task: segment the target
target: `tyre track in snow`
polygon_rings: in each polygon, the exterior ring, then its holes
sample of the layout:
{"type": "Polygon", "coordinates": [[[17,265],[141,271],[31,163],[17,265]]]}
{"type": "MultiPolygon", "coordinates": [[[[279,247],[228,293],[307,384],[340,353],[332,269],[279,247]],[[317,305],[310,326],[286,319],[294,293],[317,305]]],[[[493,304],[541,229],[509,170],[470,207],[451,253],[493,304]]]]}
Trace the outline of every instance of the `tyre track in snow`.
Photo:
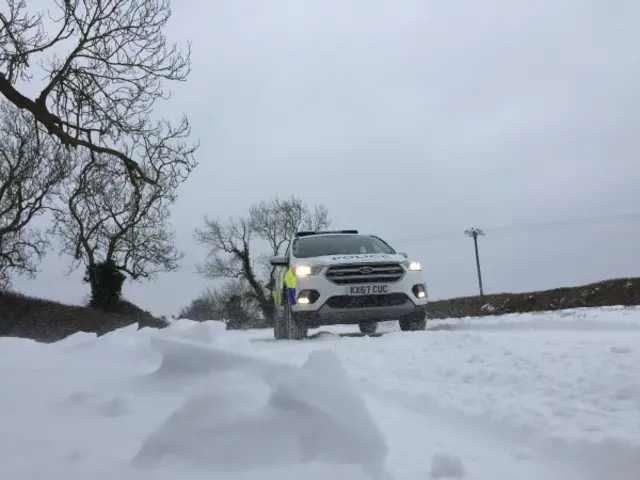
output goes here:
{"type": "MultiPolygon", "coordinates": [[[[386,432],[393,431],[397,427],[390,427],[389,418],[398,424],[402,423],[406,433],[412,430],[421,432],[417,440],[420,444],[418,451],[423,452],[422,464],[424,461],[424,452],[437,447],[469,459],[477,468],[477,475],[471,470],[465,479],[486,479],[490,475],[496,475],[500,478],[562,480],[637,480],[640,469],[640,452],[621,443],[611,442],[604,446],[575,443],[570,444],[558,439],[545,438],[528,429],[494,421],[482,416],[475,416],[454,408],[443,408],[427,395],[413,395],[386,389],[370,384],[361,384],[360,389],[366,397],[373,414],[382,419],[381,426],[386,432]],[[404,414],[397,414],[397,408],[404,410],[404,414]]],[[[410,460],[420,463],[420,454],[410,460]]]]}
{"type": "MultiPolygon", "coordinates": [[[[460,459],[464,472],[457,472],[454,464],[445,465],[443,473],[449,468],[450,475],[441,478],[462,478],[466,480],[480,480],[508,478],[515,480],[591,480],[573,466],[536,457],[535,453],[523,443],[514,441],[517,435],[512,438],[507,432],[501,432],[484,424],[471,421],[464,421],[460,411],[446,411],[439,409],[434,399],[420,395],[412,395],[378,386],[372,378],[380,380],[377,376],[364,377],[354,374],[354,370],[362,374],[362,370],[353,359],[347,361],[342,357],[344,366],[356,382],[355,388],[364,396],[368,409],[387,438],[389,453],[387,460],[387,467],[394,480],[414,480],[418,478],[440,478],[431,476],[434,461],[441,458],[460,459]]],[[[318,342],[292,343],[284,341],[278,342],[289,355],[294,354],[288,359],[298,358],[300,353],[315,349],[336,349],[340,343],[339,337],[322,336],[318,342]]]]}
{"type": "Polygon", "coordinates": [[[381,429],[386,435],[389,448],[387,467],[396,480],[412,480],[418,478],[463,478],[467,480],[509,479],[526,480],[585,480],[586,476],[569,465],[557,464],[537,456],[532,452],[508,441],[505,437],[473,428],[469,425],[431,411],[426,412],[421,408],[414,408],[399,400],[397,396],[379,392],[374,394],[368,388],[365,398],[368,407],[381,429]],[[434,465],[442,458],[449,459],[438,475],[434,475],[434,465]]]}
{"type": "MultiPolygon", "coordinates": [[[[612,394],[609,382],[597,379],[602,376],[615,377],[624,371],[628,379],[636,378],[637,366],[626,372],[635,363],[631,348],[638,339],[638,325],[625,322],[595,322],[571,320],[561,326],[544,320],[540,330],[531,331],[534,325],[492,324],[488,333],[461,331],[433,333],[441,338],[427,338],[431,333],[417,334],[424,337],[424,344],[434,348],[433,354],[425,357],[426,375],[421,375],[412,356],[420,357],[420,351],[406,355],[407,363],[384,372],[385,376],[403,375],[401,382],[387,380],[373,375],[359,378],[360,387],[371,397],[386,404],[388,409],[396,406],[413,413],[426,424],[437,424],[476,438],[475,446],[490,442],[528,464],[535,460],[559,472],[556,478],[547,473],[542,478],[589,480],[638,480],[640,473],[640,449],[637,442],[633,444],[618,435],[612,414],[605,405],[613,394],[612,402],[628,395],[626,386],[612,394]],[[558,436],[558,431],[547,431],[544,422],[550,422],[552,427],[563,430],[557,420],[567,420],[574,425],[580,421],[575,410],[600,410],[606,417],[602,439],[569,438],[565,435],[558,436]],[[500,395],[513,393],[513,400],[525,399],[520,409],[534,408],[532,418],[547,410],[557,408],[569,390],[574,395],[588,395],[584,398],[570,398],[565,419],[556,411],[543,417],[540,423],[511,416],[513,412],[498,412],[499,407],[489,405],[489,412],[482,412],[491,398],[501,400],[500,395]],[[551,368],[542,384],[535,387],[538,401],[531,405],[530,387],[522,388],[540,375],[541,365],[537,364],[542,356],[551,368]],[[438,356],[443,354],[441,346],[448,343],[457,350],[458,363],[438,356]],[[596,391],[588,392],[571,377],[567,386],[567,375],[579,372],[596,391]],[[585,357],[593,357],[594,344],[603,346],[596,370],[585,357]],[[455,391],[467,397],[448,403],[442,392],[451,393],[455,391]],[[623,343],[615,333],[601,342],[593,341],[609,333],[625,331],[623,343]],[[586,362],[581,372],[568,367],[578,362],[586,362]],[[505,390],[504,380],[514,381],[512,392],[505,390]],[[556,329],[560,331],[550,338],[541,333],[556,329]],[[508,358],[512,372],[500,361],[500,357],[508,358]],[[476,400],[480,408],[468,408],[469,400],[476,400]],[[476,395],[469,395],[474,384],[480,387],[476,395]],[[534,356],[529,348],[533,343],[539,349],[534,356]],[[549,384],[549,376],[560,375],[549,384]],[[598,397],[596,404],[589,396],[598,397]],[[452,374],[450,381],[442,378],[452,374]],[[619,363],[621,358],[626,358],[626,363],[619,363]],[[551,391],[553,402],[547,397],[551,391]],[[464,368],[474,364],[474,369],[464,368]],[[432,374],[439,369],[441,374],[432,374]],[[566,345],[567,349],[557,348],[566,345]]],[[[353,371],[363,371],[359,366],[352,365],[353,371]]],[[[634,422],[633,414],[627,421],[634,422]]],[[[635,391],[633,383],[628,390],[635,391]]]]}
{"type": "MultiPolygon", "coordinates": [[[[608,312],[580,312],[579,318],[564,314],[559,322],[552,316],[530,315],[518,320],[501,318],[483,322],[476,319],[473,325],[463,321],[442,322],[439,331],[408,334],[390,332],[380,338],[353,338],[333,336],[343,331],[327,332],[316,340],[294,345],[287,342],[278,342],[279,357],[293,358],[306,351],[319,348],[334,350],[356,381],[372,412],[389,438],[391,469],[398,480],[422,478],[429,473],[432,456],[442,451],[458,455],[467,467],[466,479],[509,478],[528,480],[637,480],[640,469],[640,450],[618,439],[615,432],[615,417],[603,406],[611,392],[596,390],[611,387],[603,378],[622,373],[611,360],[612,355],[630,353],[640,331],[637,313],[631,318],[602,318],[611,315],[629,316],[630,311],[621,312],[611,308],[608,312]],[[566,425],[553,423],[564,420],[555,412],[538,424],[530,421],[547,409],[561,407],[567,392],[573,395],[595,395],[600,403],[590,403],[593,398],[584,398],[582,403],[568,405],[567,423],[576,427],[580,420],[570,409],[592,409],[591,415],[603,408],[604,417],[601,432],[608,433],[614,438],[593,441],[556,436],[557,430],[566,425]],[[533,392],[540,403],[523,425],[491,402],[511,393],[514,401],[531,400],[531,383],[540,372],[539,361],[551,367],[551,372],[543,372],[547,377],[560,367],[562,375],[533,392]],[[595,354],[602,357],[601,367],[595,368],[592,359],[583,371],[570,369],[595,354]],[[585,392],[582,384],[575,383],[575,373],[584,377],[596,391],[585,392]],[[516,380],[515,391],[510,393],[505,382],[510,375],[516,380]],[[463,395],[462,401],[448,402],[448,398],[459,393],[463,395]],[[596,345],[596,340],[611,333],[611,340],[596,345]],[[489,401],[493,415],[481,413],[489,401]],[[476,398],[481,408],[467,408],[476,398]],[[407,449],[407,436],[412,438],[411,447],[407,449]],[[505,358],[513,365],[505,369],[505,358]],[[472,392],[475,384],[479,388],[477,395],[472,392]],[[556,431],[546,430],[548,426],[554,427],[556,431]],[[550,418],[553,424],[544,425],[550,418]],[[564,352],[565,343],[570,351],[564,352]]],[[[621,366],[632,372],[636,369],[628,364],[621,366]]],[[[525,411],[529,405],[525,402],[520,409],[525,411]]]]}
{"type": "MultiPolygon", "coordinates": [[[[416,334],[425,337],[425,344],[434,348],[433,355],[426,355],[425,371],[432,375],[420,375],[412,356],[420,357],[420,352],[406,354],[407,364],[381,372],[367,376],[359,376],[358,382],[362,390],[371,398],[386,405],[388,409],[399,407],[415,415],[414,421],[426,425],[438,424],[442,429],[458,432],[461,437],[467,435],[476,439],[474,445],[492,444],[514,458],[522,460],[529,470],[532,460],[559,472],[556,476],[549,472],[539,478],[549,478],[587,480],[638,480],[640,473],[640,449],[617,435],[615,423],[607,423],[600,433],[605,435],[601,440],[571,439],[546,430],[544,423],[550,421],[548,416],[536,424],[527,419],[509,417],[513,412],[498,412],[496,406],[490,406],[491,415],[483,411],[492,398],[499,400],[506,387],[500,383],[514,374],[500,370],[506,365],[495,360],[503,356],[509,358],[513,365],[512,371],[521,374],[515,380],[513,397],[516,401],[527,394],[527,389],[518,390],[517,382],[529,382],[537,370],[536,356],[529,357],[526,343],[538,343],[537,347],[543,348],[548,339],[538,333],[531,336],[530,332],[514,335],[509,324],[502,334],[494,325],[489,334],[462,331],[434,333],[443,336],[439,339],[426,338],[430,333],[416,334]],[[468,357],[457,364],[446,358],[438,359],[442,349],[435,348],[439,340],[450,343],[452,347],[464,347],[453,356],[468,357]],[[457,395],[467,388],[466,397],[449,403],[443,393],[450,393],[456,382],[460,384],[453,390],[457,395]],[[470,362],[477,370],[456,371],[456,366],[468,366],[470,362]],[[470,395],[469,387],[475,385],[480,387],[476,395],[470,395]],[[469,400],[477,400],[479,408],[469,407],[469,400]],[[402,376],[401,382],[387,380],[395,375],[402,376]],[[477,349],[472,352],[463,352],[472,345],[477,349]],[[433,375],[433,369],[441,371],[439,375],[433,375]],[[442,379],[447,375],[453,375],[451,380],[442,379]]],[[[628,345],[637,342],[637,330],[633,331],[626,322],[614,322],[608,325],[598,322],[592,325],[581,321],[571,321],[565,339],[574,341],[573,346],[583,347],[582,339],[593,345],[594,334],[623,331],[632,336],[625,339],[628,345]]],[[[615,346],[616,337],[612,337],[611,343],[603,342],[602,367],[595,371],[591,370],[591,376],[617,376],[620,372],[613,369],[611,358],[619,358],[618,352],[628,352],[627,346],[615,346]]],[[[598,404],[589,404],[589,398],[582,404],[566,406],[570,423],[577,423],[579,417],[571,417],[574,408],[602,408],[606,415],[607,393],[604,388],[591,394],[602,398],[598,404]]],[[[546,359],[551,365],[557,362],[556,371],[563,364],[579,361],[579,356],[584,352],[579,348],[573,352],[569,347],[566,353],[546,359]]],[[[535,415],[555,406],[544,397],[550,387],[544,383],[538,387],[538,404],[533,406],[535,415]]],[[[565,341],[557,335],[549,342],[555,347],[541,353],[545,357],[565,341]]],[[[552,387],[557,388],[567,379],[560,376],[552,387]]],[[[532,405],[527,397],[520,409],[525,410],[532,405]]],[[[553,420],[558,420],[557,413],[551,417],[551,427],[560,428],[553,420]]],[[[352,363],[351,371],[362,372],[363,368],[352,363]]],[[[635,361],[631,360],[619,367],[624,370],[635,361]]],[[[564,397],[555,397],[560,392],[554,392],[555,405],[564,397]]],[[[601,382],[591,379],[590,384],[602,386],[601,382]]],[[[351,361],[362,362],[363,358],[351,357],[351,361]]],[[[569,383],[569,391],[578,385],[569,383]]],[[[543,328],[553,327],[546,322],[543,328]]],[[[584,389],[574,394],[585,394],[584,389]]],[[[583,374],[590,377],[587,369],[583,374]]],[[[626,421],[634,422],[633,416],[626,421]]]]}

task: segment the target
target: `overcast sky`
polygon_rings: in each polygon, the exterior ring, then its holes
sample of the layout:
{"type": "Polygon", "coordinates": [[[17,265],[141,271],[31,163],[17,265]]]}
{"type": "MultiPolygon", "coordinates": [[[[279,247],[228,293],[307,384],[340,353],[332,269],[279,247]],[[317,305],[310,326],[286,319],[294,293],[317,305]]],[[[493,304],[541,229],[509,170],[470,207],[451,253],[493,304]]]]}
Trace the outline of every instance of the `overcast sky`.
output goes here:
{"type": "MultiPolygon", "coordinates": [[[[180,272],[161,276],[155,283],[125,284],[125,297],[156,314],[174,315],[211,283],[193,273],[204,252],[193,240],[193,229],[202,225],[204,215],[225,217],[245,214],[250,204],[272,196],[296,194],[310,204],[323,203],[329,208],[336,228],[355,228],[380,235],[424,264],[432,299],[477,293],[473,244],[462,232],[473,225],[486,230],[479,246],[486,292],[529,290],[584,283],[612,277],[640,275],[640,216],[634,221],[524,229],[491,229],[497,227],[635,213],[640,213],[640,1],[542,0],[537,2],[514,0],[323,0],[215,1],[174,0],[170,38],[193,41],[193,72],[188,83],[174,86],[172,100],[162,109],[176,118],[187,112],[201,141],[198,168],[181,190],[173,221],[186,257],[180,272]]],[[[81,272],[65,277],[66,259],[50,255],[37,281],[15,280],[15,287],[25,293],[75,304],[84,301],[89,288],[80,282],[81,272]]]]}

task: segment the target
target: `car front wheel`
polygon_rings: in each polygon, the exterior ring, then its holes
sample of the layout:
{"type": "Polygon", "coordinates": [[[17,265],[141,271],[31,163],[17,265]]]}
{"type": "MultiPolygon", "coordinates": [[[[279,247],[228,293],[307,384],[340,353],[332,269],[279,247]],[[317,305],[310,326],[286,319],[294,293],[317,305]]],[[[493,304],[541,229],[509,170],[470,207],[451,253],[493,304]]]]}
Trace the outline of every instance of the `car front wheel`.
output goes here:
{"type": "Polygon", "coordinates": [[[293,313],[288,303],[285,308],[286,321],[287,331],[287,338],[291,340],[303,340],[307,335],[308,331],[308,327],[304,321],[293,313]]]}
{"type": "Polygon", "coordinates": [[[287,339],[287,324],[286,313],[284,308],[278,308],[274,316],[274,337],[278,340],[287,339]]]}
{"type": "Polygon", "coordinates": [[[426,312],[420,311],[421,312],[416,312],[398,321],[401,331],[422,331],[426,329],[427,318],[426,312]]]}
{"type": "Polygon", "coordinates": [[[378,322],[360,322],[359,325],[360,332],[365,335],[372,335],[376,333],[378,325],[378,322]]]}

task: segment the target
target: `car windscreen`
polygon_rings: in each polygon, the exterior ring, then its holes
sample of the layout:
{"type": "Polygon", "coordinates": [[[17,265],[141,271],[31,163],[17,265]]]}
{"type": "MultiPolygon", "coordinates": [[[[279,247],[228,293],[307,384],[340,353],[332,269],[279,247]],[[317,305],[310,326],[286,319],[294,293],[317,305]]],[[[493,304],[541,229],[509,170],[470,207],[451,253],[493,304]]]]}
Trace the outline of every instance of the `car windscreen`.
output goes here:
{"type": "Polygon", "coordinates": [[[364,235],[339,234],[335,235],[322,235],[297,238],[293,244],[293,255],[298,258],[306,258],[331,255],[370,254],[374,253],[379,254],[395,254],[396,252],[388,245],[379,239],[375,237],[364,235]]]}

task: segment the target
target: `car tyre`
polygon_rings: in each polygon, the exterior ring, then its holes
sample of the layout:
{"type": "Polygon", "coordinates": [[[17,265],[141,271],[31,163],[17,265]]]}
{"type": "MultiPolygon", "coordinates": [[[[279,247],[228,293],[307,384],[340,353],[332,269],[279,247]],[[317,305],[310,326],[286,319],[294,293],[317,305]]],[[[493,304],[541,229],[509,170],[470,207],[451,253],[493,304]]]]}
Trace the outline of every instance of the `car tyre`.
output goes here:
{"type": "Polygon", "coordinates": [[[401,331],[424,331],[426,328],[427,318],[426,320],[427,315],[425,311],[420,311],[409,315],[403,319],[399,320],[399,324],[401,331]]]}
{"type": "Polygon", "coordinates": [[[280,340],[287,339],[287,322],[284,308],[280,308],[276,310],[274,317],[274,339],[280,340]]]}
{"type": "Polygon", "coordinates": [[[372,335],[376,333],[378,325],[378,322],[373,321],[373,322],[369,321],[367,322],[363,322],[359,323],[359,328],[361,333],[365,335],[372,335]]]}
{"type": "Polygon", "coordinates": [[[289,304],[285,305],[285,310],[287,333],[287,338],[290,340],[302,340],[307,337],[308,331],[308,327],[301,317],[295,316],[292,311],[289,304]]]}

